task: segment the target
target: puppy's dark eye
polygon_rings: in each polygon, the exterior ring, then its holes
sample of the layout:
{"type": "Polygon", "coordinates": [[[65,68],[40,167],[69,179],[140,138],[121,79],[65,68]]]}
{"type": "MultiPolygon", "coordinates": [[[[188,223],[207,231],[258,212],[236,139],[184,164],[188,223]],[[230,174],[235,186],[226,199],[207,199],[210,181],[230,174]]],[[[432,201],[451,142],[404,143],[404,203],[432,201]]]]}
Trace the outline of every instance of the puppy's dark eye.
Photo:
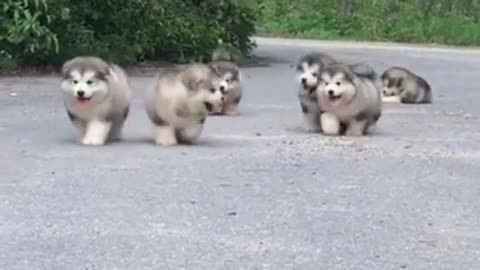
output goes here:
{"type": "Polygon", "coordinates": [[[326,82],[323,84],[327,85],[330,83],[326,82]]]}
{"type": "Polygon", "coordinates": [[[78,84],[78,80],[73,80],[74,85],[75,84],[78,84]]]}
{"type": "Polygon", "coordinates": [[[229,83],[232,81],[229,79],[227,79],[226,82],[229,83]]]}
{"type": "Polygon", "coordinates": [[[92,85],[93,83],[93,81],[92,80],[88,80],[86,83],[89,85],[92,85]]]}
{"type": "Polygon", "coordinates": [[[215,93],[216,89],[215,88],[211,88],[208,90],[212,93],[215,93]]]}
{"type": "Polygon", "coordinates": [[[341,85],[341,82],[336,82],[336,85],[339,86],[341,85]]]}
{"type": "Polygon", "coordinates": [[[318,73],[312,73],[312,76],[317,77],[318,75],[318,73]]]}

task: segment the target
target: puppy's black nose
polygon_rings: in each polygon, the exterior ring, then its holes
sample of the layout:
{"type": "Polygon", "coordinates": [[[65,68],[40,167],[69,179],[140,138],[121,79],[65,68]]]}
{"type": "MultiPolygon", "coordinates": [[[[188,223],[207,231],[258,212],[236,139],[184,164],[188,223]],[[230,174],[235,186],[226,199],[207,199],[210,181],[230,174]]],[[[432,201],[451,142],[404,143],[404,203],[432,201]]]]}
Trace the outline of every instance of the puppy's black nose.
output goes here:
{"type": "Polygon", "coordinates": [[[334,95],[334,91],[332,90],[328,90],[328,94],[329,96],[333,96],[334,95]]]}
{"type": "Polygon", "coordinates": [[[302,78],[301,81],[302,84],[306,84],[307,82],[306,78],[302,78]]]}
{"type": "Polygon", "coordinates": [[[77,90],[77,95],[80,97],[84,97],[85,93],[83,90],[79,90],[78,92],[77,90]]]}

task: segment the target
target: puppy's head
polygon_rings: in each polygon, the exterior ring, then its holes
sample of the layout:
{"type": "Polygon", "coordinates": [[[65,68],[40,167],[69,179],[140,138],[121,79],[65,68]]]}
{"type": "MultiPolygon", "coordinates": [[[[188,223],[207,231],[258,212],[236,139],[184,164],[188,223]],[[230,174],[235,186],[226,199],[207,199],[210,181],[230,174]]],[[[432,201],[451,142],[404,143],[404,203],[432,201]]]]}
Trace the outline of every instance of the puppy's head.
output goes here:
{"type": "Polygon", "coordinates": [[[85,106],[102,102],[105,99],[109,92],[108,76],[110,75],[110,69],[108,64],[97,58],[91,57],[77,57],[65,63],[62,68],[62,79],[61,88],[76,105],[85,106]]]}
{"type": "Polygon", "coordinates": [[[333,65],[324,69],[324,70],[321,74],[317,94],[327,101],[330,106],[335,107],[348,104],[352,101],[355,96],[356,92],[356,88],[354,82],[356,77],[355,73],[350,70],[347,66],[341,65],[333,65]]]}
{"type": "Polygon", "coordinates": [[[209,65],[214,72],[216,73],[220,80],[220,91],[225,95],[231,90],[240,87],[241,75],[239,68],[235,65],[231,63],[227,62],[214,62],[209,65]]]}
{"type": "Polygon", "coordinates": [[[403,83],[403,79],[401,78],[392,78],[388,77],[390,78],[386,78],[383,80],[383,84],[382,95],[387,97],[392,96],[396,96],[400,95],[401,91],[401,87],[403,83]]]}
{"type": "Polygon", "coordinates": [[[303,61],[302,61],[298,63],[296,68],[297,72],[297,83],[305,90],[312,90],[316,88],[318,84],[319,78],[319,76],[322,70],[322,65],[319,63],[303,61]]]}
{"type": "Polygon", "coordinates": [[[200,64],[193,64],[189,66],[180,74],[182,82],[186,87],[188,91],[188,96],[191,101],[205,108],[209,112],[213,112],[217,108],[221,106],[223,94],[220,88],[220,78],[213,69],[206,65],[200,64]]]}

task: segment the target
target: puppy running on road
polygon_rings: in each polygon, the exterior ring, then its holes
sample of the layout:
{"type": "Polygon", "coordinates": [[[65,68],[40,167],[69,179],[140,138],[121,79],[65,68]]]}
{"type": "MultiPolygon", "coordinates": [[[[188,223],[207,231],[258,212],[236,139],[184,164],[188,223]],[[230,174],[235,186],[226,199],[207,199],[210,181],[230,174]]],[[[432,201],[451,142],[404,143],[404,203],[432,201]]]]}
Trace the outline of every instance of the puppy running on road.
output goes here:
{"type": "Polygon", "coordinates": [[[363,77],[359,77],[348,65],[340,64],[335,64],[327,67],[321,72],[319,85],[317,91],[319,105],[322,111],[321,118],[322,132],[327,135],[341,135],[344,133],[348,136],[361,136],[366,134],[370,126],[374,125],[378,120],[382,113],[382,102],[380,90],[374,84],[371,80],[363,77]]]}
{"type": "Polygon", "coordinates": [[[167,146],[176,145],[180,143],[190,144],[200,136],[207,116],[213,109],[221,104],[223,95],[220,89],[220,79],[211,67],[203,64],[195,63],[185,67],[175,68],[162,73],[156,78],[154,87],[148,90],[145,102],[147,114],[154,125],[154,140],[156,144],[167,146]]]}
{"type": "Polygon", "coordinates": [[[70,119],[77,130],[77,140],[84,145],[103,145],[109,140],[116,140],[121,138],[122,129],[129,112],[129,108],[131,93],[126,73],[119,66],[107,63],[101,59],[96,57],[77,57],[65,63],[62,68],[62,80],[61,85],[64,95],[64,104],[70,119]]]}

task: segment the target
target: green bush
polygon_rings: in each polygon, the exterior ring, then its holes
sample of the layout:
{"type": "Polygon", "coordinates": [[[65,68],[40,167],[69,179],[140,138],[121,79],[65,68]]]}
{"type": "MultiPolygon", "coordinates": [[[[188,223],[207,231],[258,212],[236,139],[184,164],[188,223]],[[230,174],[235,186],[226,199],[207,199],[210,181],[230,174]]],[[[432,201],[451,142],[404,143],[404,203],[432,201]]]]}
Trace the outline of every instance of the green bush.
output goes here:
{"type": "Polygon", "coordinates": [[[411,0],[407,1],[391,0],[295,0],[244,0],[250,5],[255,7],[258,15],[257,22],[258,31],[263,34],[286,35],[300,37],[318,38],[382,40],[406,42],[428,42],[461,45],[480,45],[480,1],[474,0],[411,0]]]}
{"type": "Polygon", "coordinates": [[[222,39],[224,43],[230,45],[244,55],[248,54],[254,46],[250,39],[254,31],[254,21],[253,10],[232,0],[86,0],[82,1],[70,0],[4,0],[0,5],[0,59],[12,59],[21,65],[59,65],[69,58],[84,54],[96,55],[121,64],[131,64],[144,60],[168,60],[179,61],[200,60],[208,58],[217,45],[218,40],[222,39]]]}

